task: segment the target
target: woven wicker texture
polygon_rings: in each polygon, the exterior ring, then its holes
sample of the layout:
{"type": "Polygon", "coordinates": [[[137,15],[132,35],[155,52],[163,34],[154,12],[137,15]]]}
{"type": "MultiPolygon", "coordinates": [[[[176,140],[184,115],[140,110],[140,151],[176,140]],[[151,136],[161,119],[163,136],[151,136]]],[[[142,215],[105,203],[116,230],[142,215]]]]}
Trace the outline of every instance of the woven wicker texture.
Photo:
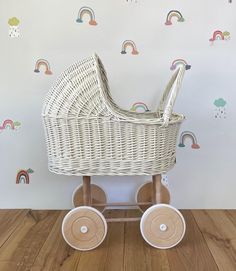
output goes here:
{"type": "Polygon", "coordinates": [[[70,175],[153,175],[167,172],[175,165],[176,143],[180,125],[184,118],[183,115],[171,113],[181,84],[185,69],[181,67],[175,72],[167,86],[156,112],[138,113],[122,109],[116,105],[111,96],[105,69],[97,55],[93,56],[70,66],[58,79],[47,95],[43,108],[42,114],[45,131],[49,170],[55,173],[70,175]]]}

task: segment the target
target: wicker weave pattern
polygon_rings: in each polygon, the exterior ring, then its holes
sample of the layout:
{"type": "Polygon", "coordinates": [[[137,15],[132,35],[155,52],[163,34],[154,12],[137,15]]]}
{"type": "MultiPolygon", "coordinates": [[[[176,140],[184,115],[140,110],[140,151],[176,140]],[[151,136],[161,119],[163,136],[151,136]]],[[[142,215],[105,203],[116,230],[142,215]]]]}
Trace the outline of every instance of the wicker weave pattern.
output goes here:
{"type": "Polygon", "coordinates": [[[171,113],[184,73],[184,68],[176,71],[166,89],[161,100],[157,113],[137,113],[121,109],[112,100],[105,70],[99,58],[95,55],[87,59],[72,65],[61,75],[46,97],[42,112],[46,138],[49,170],[55,173],[70,175],[153,175],[166,172],[174,166],[175,160],[176,141],[180,125],[184,117],[180,115],[171,113]]]}

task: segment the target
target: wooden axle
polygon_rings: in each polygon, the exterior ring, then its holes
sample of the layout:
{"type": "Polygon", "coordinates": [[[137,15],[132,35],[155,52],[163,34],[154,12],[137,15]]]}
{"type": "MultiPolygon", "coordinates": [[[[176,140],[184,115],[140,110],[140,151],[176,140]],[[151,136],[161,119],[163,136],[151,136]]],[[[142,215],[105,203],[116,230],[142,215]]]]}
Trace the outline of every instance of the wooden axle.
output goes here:
{"type": "Polygon", "coordinates": [[[141,219],[141,217],[135,217],[133,218],[106,218],[106,222],[131,222],[140,221],[141,219]]]}
{"type": "Polygon", "coordinates": [[[151,205],[154,203],[152,202],[142,202],[138,203],[126,202],[113,202],[111,203],[105,203],[107,204],[101,203],[93,203],[90,205],[95,207],[104,206],[108,206],[106,207],[113,206],[134,206],[145,205],[143,206],[147,205],[151,205]]]}

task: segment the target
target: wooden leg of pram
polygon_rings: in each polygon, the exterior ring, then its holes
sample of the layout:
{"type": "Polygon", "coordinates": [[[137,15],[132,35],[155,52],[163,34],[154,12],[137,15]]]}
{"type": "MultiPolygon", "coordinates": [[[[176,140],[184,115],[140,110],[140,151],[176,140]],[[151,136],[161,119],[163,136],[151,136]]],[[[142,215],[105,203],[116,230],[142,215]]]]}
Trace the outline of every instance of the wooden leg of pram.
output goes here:
{"type": "Polygon", "coordinates": [[[89,176],[83,176],[83,199],[84,205],[89,206],[91,205],[91,177],[89,176]]]}
{"type": "Polygon", "coordinates": [[[153,194],[152,199],[154,204],[163,203],[164,201],[164,187],[161,181],[162,177],[161,178],[161,174],[156,175],[152,176],[153,188],[153,194]]]}
{"type": "Polygon", "coordinates": [[[162,180],[161,174],[152,176],[152,181],[147,182],[141,185],[138,189],[136,195],[136,201],[139,208],[143,213],[145,211],[154,204],[158,203],[162,203],[169,204],[170,202],[170,194],[168,189],[166,186],[162,185],[161,178],[162,180]],[[151,203],[153,204],[141,205],[142,202],[153,202],[151,203]]]}

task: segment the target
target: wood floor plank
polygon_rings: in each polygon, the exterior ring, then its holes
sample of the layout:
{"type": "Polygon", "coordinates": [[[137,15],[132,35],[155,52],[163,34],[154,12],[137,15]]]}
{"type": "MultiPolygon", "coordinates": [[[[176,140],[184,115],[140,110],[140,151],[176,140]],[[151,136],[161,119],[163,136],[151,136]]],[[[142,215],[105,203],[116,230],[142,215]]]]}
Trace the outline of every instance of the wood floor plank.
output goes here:
{"type": "Polygon", "coordinates": [[[59,211],[31,211],[27,213],[27,214],[21,224],[19,225],[0,249],[0,270],[8,271],[29,271],[36,257],[39,252],[59,214],[59,211]]]}
{"type": "Polygon", "coordinates": [[[154,270],[169,271],[171,270],[170,267],[167,254],[167,251],[165,250],[156,249],[152,247],[147,244],[146,245],[146,250],[149,254],[150,262],[149,260],[150,268],[147,270],[154,270]]]}
{"type": "MultiPolygon", "coordinates": [[[[107,241],[106,246],[107,244],[107,257],[106,264],[104,270],[105,271],[119,271],[123,270],[124,252],[124,235],[125,223],[108,223],[108,228],[107,241]]],[[[125,211],[123,210],[113,210],[108,212],[105,217],[112,217],[116,218],[125,216],[125,211]]]]}
{"type": "Polygon", "coordinates": [[[236,229],[235,225],[229,217],[227,211],[221,210],[194,210],[193,214],[198,224],[212,254],[220,270],[225,271],[225,270],[230,271],[236,271],[236,229]]]}
{"type": "MultiPolygon", "coordinates": [[[[185,218],[187,226],[186,234],[184,240],[176,247],[166,250],[159,250],[151,247],[144,241],[141,235],[139,222],[120,223],[108,223],[108,231],[107,236],[103,244],[94,250],[86,252],[79,252],[69,247],[64,240],[61,233],[61,223],[67,211],[40,211],[18,210],[0,210],[0,240],[2,245],[0,247],[0,270],[3,271],[79,271],[146,271],[158,270],[167,271],[212,271],[219,270],[227,271],[236,270],[236,211],[232,210],[211,210],[201,211],[197,210],[191,211],[186,210],[182,212],[185,218]]],[[[108,210],[105,217],[121,217],[125,215],[128,217],[141,216],[136,210],[108,210]]]]}
{"type": "Polygon", "coordinates": [[[71,259],[71,255],[74,254],[74,250],[67,245],[62,236],[61,229],[62,222],[64,217],[68,211],[61,211],[57,219],[52,227],[50,232],[48,236],[40,250],[35,260],[33,265],[30,270],[33,271],[48,271],[59,270],[61,267],[61,270],[74,270],[72,264],[70,264],[71,259]]]}
{"type": "Polygon", "coordinates": [[[16,209],[18,210],[0,210],[0,247],[2,246],[15,230],[22,222],[25,217],[29,211],[30,210],[25,209],[25,210],[16,209]]]}
{"type": "MultiPolygon", "coordinates": [[[[77,267],[76,271],[103,271],[107,270],[108,271],[112,270],[116,271],[123,271],[123,262],[124,230],[124,223],[108,223],[108,232],[105,240],[99,247],[94,250],[82,253],[77,267]]],[[[113,210],[112,212],[106,211],[105,216],[108,217],[117,217],[125,215],[123,210],[113,210]]]]}
{"type": "Polygon", "coordinates": [[[200,231],[192,214],[191,211],[185,210],[181,211],[185,219],[186,223],[186,233],[184,239],[175,247],[167,250],[168,259],[171,269],[171,270],[180,271],[200,271],[198,270],[207,271],[213,271],[218,270],[217,266],[200,231]]]}
{"type": "Polygon", "coordinates": [[[225,213],[229,218],[235,226],[236,228],[236,210],[226,210],[225,213]]]}
{"type": "MultiPolygon", "coordinates": [[[[167,255],[165,250],[155,249],[145,242],[141,234],[140,227],[140,221],[137,222],[132,222],[132,224],[128,223],[127,222],[125,226],[126,230],[125,238],[129,238],[125,241],[125,251],[124,266],[124,270],[146,270],[151,271],[153,270],[170,271],[167,255]],[[138,259],[138,262],[134,264],[134,260],[138,259]],[[141,247],[141,251],[139,251],[140,249],[141,247]]],[[[127,217],[142,216],[142,213],[138,210],[127,210],[127,217]]]]}
{"type": "MultiPolygon", "coordinates": [[[[140,223],[138,222],[128,222],[130,223],[125,223],[125,238],[124,259],[124,270],[127,271],[151,271],[151,261],[150,250],[146,248],[148,246],[142,238],[141,236],[140,227],[140,223]]],[[[128,218],[131,214],[131,212],[127,211],[128,218]]]]}

